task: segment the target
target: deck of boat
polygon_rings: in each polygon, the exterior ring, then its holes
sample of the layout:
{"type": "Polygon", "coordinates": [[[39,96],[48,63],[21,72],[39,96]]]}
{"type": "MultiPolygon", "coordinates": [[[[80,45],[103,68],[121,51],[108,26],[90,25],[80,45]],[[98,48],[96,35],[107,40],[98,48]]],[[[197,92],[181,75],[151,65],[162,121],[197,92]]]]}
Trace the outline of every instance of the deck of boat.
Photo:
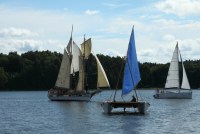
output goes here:
{"type": "Polygon", "coordinates": [[[112,107],[116,108],[120,108],[121,107],[122,108],[127,107],[125,108],[130,108],[134,107],[135,108],[142,104],[144,102],[128,102],[123,101],[119,102],[109,102],[112,106],[112,107]]]}

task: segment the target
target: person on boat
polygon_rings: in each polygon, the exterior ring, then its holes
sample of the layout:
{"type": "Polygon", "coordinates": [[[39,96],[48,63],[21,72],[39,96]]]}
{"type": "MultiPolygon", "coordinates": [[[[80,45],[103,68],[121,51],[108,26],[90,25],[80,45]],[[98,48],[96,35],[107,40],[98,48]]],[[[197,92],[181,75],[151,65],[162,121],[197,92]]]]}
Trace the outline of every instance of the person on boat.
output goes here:
{"type": "Polygon", "coordinates": [[[134,95],[133,94],[131,102],[136,102],[136,99],[134,95]]]}
{"type": "Polygon", "coordinates": [[[159,89],[158,87],[156,91],[157,93],[158,95],[159,93],[159,89]]]}

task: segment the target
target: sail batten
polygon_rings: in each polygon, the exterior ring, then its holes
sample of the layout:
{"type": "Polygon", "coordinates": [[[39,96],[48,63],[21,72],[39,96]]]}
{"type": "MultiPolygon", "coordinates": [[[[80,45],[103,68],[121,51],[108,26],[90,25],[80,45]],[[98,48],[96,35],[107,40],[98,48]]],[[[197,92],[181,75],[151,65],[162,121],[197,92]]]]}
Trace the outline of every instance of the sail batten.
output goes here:
{"type": "Polygon", "coordinates": [[[132,91],[137,85],[141,79],[140,77],[140,73],[139,70],[137,57],[135,43],[134,34],[134,30],[132,30],[131,37],[130,36],[129,46],[128,48],[126,61],[125,66],[124,77],[123,82],[123,86],[122,95],[125,95],[132,91]]]}

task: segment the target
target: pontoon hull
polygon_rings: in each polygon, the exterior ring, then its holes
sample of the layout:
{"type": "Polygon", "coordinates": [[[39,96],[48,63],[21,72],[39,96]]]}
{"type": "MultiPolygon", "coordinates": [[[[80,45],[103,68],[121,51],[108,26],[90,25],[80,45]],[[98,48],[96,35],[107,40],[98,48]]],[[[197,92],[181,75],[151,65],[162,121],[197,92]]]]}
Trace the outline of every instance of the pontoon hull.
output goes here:
{"type": "Polygon", "coordinates": [[[124,113],[125,111],[125,109],[128,108],[137,108],[138,112],[138,113],[142,114],[146,114],[149,106],[151,105],[147,102],[116,102],[110,101],[106,101],[101,104],[101,105],[103,109],[104,113],[109,114],[111,114],[113,109],[116,108],[124,108],[124,113]]]}

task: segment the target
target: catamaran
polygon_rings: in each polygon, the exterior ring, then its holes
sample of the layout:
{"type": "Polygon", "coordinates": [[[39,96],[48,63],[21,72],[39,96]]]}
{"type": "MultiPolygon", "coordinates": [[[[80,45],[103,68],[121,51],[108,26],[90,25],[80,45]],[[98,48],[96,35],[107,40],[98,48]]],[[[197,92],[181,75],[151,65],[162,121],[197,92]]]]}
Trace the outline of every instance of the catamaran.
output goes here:
{"type": "Polygon", "coordinates": [[[157,89],[155,95],[152,96],[157,99],[192,99],[192,91],[190,87],[190,86],[185,69],[184,64],[183,64],[179,48],[178,47],[178,41],[177,44],[173,53],[172,59],[170,65],[166,82],[165,87],[164,89],[157,89]],[[182,83],[180,86],[180,78],[179,74],[180,70],[179,63],[179,56],[181,61],[182,75],[182,83]]]}
{"type": "Polygon", "coordinates": [[[67,46],[64,50],[64,52],[57,79],[54,87],[49,90],[48,93],[48,97],[50,100],[57,101],[90,101],[91,97],[102,90],[99,89],[104,88],[109,88],[110,86],[105,72],[97,56],[95,54],[94,56],[96,60],[97,64],[97,90],[88,90],[87,71],[86,67],[86,63],[91,53],[92,44],[91,42],[91,38],[87,39],[86,41],[84,36],[84,41],[81,45],[81,49],[79,48],[72,38],[72,33],[69,42],[67,46]],[[75,85],[77,86],[74,89],[72,85],[73,80],[73,76],[77,71],[78,73],[78,81],[75,85]]]}
{"type": "Polygon", "coordinates": [[[132,108],[137,109],[137,112],[141,114],[146,114],[147,110],[150,105],[148,102],[138,100],[137,93],[135,87],[137,86],[141,79],[139,70],[137,57],[135,44],[134,33],[134,29],[132,29],[132,31],[130,39],[127,53],[125,66],[123,83],[122,96],[129,94],[134,90],[136,95],[136,99],[135,97],[132,101],[116,101],[115,99],[117,90],[115,90],[115,93],[113,99],[110,99],[105,101],[101,104],[104,111],[104,113],[111,114],[114,108],[123,108],[125,113],[126,108],[132,108]]]}

